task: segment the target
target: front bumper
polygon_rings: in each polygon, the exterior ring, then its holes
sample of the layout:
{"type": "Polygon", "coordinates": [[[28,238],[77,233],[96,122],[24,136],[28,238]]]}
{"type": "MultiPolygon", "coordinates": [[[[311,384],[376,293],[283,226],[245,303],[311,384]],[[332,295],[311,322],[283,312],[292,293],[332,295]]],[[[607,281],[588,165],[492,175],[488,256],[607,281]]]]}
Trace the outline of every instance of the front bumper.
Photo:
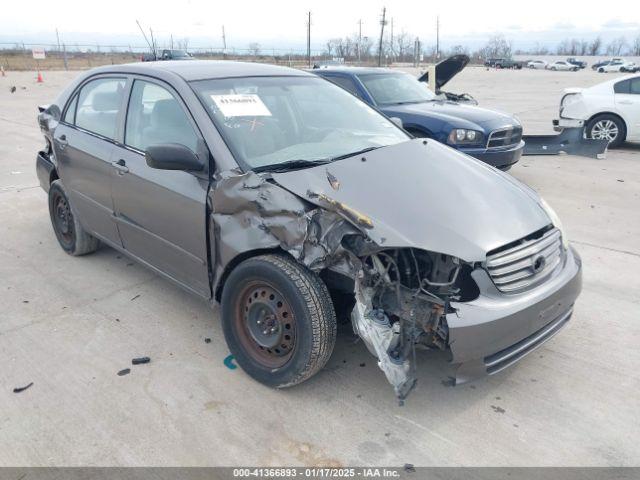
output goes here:
{"type": "Polygon", "coordinates": [[[497,168],[504,169],[508,168],[518,162],[524,149],[525,142],[521,140],[518,144],[502,148],[489,149],[483,148],[458,148],[461,152],[469,155],[497,168]]]}
{"type": "Polygon", "coordinates": [[[485,270],[476,270],[472,274],[482,293],[476,300],[464,303],[451,303],[456,312],[447,315],[449,330],[449,345],[452,355],[452,362],[458,366],[456,373],[456,385],[487,375],[495,374],[522,358],[545,342],[566,325],[573,311],[573,305],[581,290],[581,260],[576,251],[570,248],[562,265],[545,283],[523,294],[505,295],[497,290],[485,270]]]}

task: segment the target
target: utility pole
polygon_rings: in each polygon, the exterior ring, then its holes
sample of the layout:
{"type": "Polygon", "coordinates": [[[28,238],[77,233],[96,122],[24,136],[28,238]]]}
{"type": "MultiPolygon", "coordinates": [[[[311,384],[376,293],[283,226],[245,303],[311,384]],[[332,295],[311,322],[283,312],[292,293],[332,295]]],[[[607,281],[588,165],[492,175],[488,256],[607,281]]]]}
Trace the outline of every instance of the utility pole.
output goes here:
{"type": "Polygon", "coordinates": [[[223,54],[226,54],[227,45],[226,42],[225,28],[223,24],[222,27],[222,34],[223,50],[223,54]]]}
{"type": "Polygon", "coordinates": [[[362,21],[361,18],[358,22],[359,27],[358,46],[358,63],[361,63],[361,55],[362,35],[362,21]]]}
{"type": "Polygon", "coordinates": [[[383,7],[382,17],[381,24],[381,30],[379,42],[378,61],[378,65],[380,68],[382,61],[382,49],[383,41],[384,27],[386,23],[386,7],[383,7]]]}
{"type": "Polygon", "coordinates": [[[309,10],[308,14],[307,27],[307,52],[308,64],[308,68],[312,68],[311,61],[311,13],[309,10]]]}
{"type": "Polygon", "coordinates": [[[436,59],[439,59],[440,55],[439,42],[439,16],[437,16],[436,25],[436,59]]]}
{"type": "Polygon", "coordinates": [[[394,19],[392,16],[391,20],[390,29],[390,53],[392,60],[391,60],[393,63],[394,53],[394,19]]]}
{"type": "Polygon", "coordinates": [[[61,48],[59,33],[57,27],[56,29],[57,45],[57,49],[58,53],[60,52],[61,48]]]}

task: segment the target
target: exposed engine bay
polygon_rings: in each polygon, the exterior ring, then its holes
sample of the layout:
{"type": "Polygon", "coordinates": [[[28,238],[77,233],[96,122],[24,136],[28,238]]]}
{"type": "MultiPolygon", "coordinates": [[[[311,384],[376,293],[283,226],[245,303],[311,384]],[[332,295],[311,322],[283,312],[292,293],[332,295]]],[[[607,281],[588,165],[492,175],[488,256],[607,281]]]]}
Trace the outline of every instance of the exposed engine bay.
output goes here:
{"type": "Polygon", "coordinates": [[[351,317],[354,330],[364,341],[370,352],[378,358],[378,364],[393,387],[398,399],[402,402],[416,384],[416,359],[415,350],[417,345],[431,349],[446,350],[448,342],[448,329],[445,314],[452,311],[449,301],[463,299],[463,288],[469,290],[468,274],[471,266],[462,265],[457,258],[411,248],[383,250],[362,257],[362,269],[355,283],[355,304],[351,317]]]}

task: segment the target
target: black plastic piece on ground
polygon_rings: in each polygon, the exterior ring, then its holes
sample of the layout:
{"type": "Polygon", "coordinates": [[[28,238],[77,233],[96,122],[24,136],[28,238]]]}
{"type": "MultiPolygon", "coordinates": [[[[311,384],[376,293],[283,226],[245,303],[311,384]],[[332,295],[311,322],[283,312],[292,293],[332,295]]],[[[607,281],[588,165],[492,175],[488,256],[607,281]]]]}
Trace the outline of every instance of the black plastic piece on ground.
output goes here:
{"type": "Polygon", "coordinates": [[[18,387],[13,389],[13,393],[20,393],[28,389],[35,384],[32,382],[27,385],[23,387],[18,387]]]}
{"type": "Polygon", "coordinates": [[[138,357],[140,358],[136,358],[132,359],[132,364],[134,365],[145,364],[150,362],[152,360],[148,357],[138,357]]]}
{"type": "Polygon", "coordinates": [[[121,370],[116,374],[119,376],[123,376],[128,375],[131,371],[130,367],[125,369],[121,370]]]}

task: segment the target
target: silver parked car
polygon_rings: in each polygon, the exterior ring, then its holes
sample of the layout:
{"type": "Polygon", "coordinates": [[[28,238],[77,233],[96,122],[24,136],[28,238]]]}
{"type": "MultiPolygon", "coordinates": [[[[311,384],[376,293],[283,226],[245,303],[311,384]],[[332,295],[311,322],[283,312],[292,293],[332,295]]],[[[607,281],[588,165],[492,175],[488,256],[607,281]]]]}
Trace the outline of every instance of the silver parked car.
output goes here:
{"type": "Polygon", "coordinates": [[[415,346],[451,351],[459,382],[501,371],[545,342],[567,324],[581,288],[581,264],[553,210],[529,188],[494,168],[432,140],[413,139],[390,120],[342,89],[307,72],[260,64],[203,61],[175,62],[167,61],[103,67],[83,73],[50,105],[42,108],[38,119],[48,146],[37,155],[37,171],[42,187],[48,192],[51,221],[60,246],[71,255],[89,254],[104,244],[122,252],[205,300],[221,302],[224,335],[236,362],[254,379],[277,388],[293,386],[316,374],[330,358],[336,337],[336,311],[350,315],[353,326],[370,350],[400,399],[404,399],[415,383],[415,346]]]}

